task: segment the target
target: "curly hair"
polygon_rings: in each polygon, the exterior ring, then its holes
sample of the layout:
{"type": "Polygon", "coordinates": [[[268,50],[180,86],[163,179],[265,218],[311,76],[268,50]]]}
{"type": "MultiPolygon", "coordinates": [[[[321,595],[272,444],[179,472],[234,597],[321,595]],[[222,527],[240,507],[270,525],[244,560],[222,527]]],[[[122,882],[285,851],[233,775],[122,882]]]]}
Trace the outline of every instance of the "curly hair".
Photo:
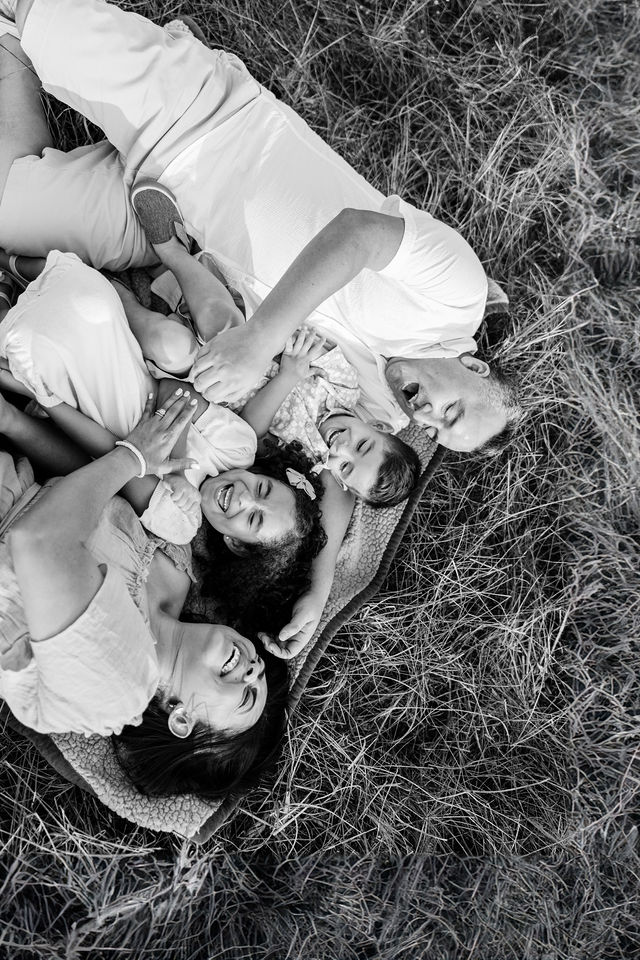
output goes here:
{"type": "Polygon", "coordinates": [[[286,662],[268,654],[257,639],[255,645],[264,661],[267,684],[267,699],[261,716],[251,728],[232,735],[211,728],[199,721],[187,738],[181,739],[172,734],[168,725],[168,713],[157,694],[144,711],[141,725],[126,726],[120,734],[111,736],[118,760],[133,784],[143,795],[164,796],[193,793],[206,800],[217,800],[230,793],[241,792],[254,786],[273,770],[281,752],[287,720],[288,676],[286,662]]]}
{"type": "Polygon", "coordinates": [[[201,586],[202,595],[215,598],[222,618],[241,633],[261,631],[276,633],[290,618],[293,603],[310,585],[311,563],[327,541],[322,522],[321,501],[324,487],[316,474],[311,473],[312,465],[298,442],[284,444],[268,438],[264,443],[264,450],[249,469],[254,473],[270,477],[289,486],[295,498],[295,522],[293,531],[281,540],[266,544],[250,544],[245,556],[237,557],[227,549],[220,534],[206,523],[206,544],[210,559],[209,572],[201,586]],[[316,497],[313,501],[303,490],[290,486],[286,474],[287,469],[293,469],[304,475],[313,487],[316,497]]]}
{"type": "Polygon", "coordinates": [[[374,507],[388,507],[395,506],[407,499],[419,480],[421,469],[420,460],[415,450],[408,444],[395,435],[387,434],[384,439],[385,445],[385,454],[375,481],[367,495],[363,497],[365,503],[374,507]]]}

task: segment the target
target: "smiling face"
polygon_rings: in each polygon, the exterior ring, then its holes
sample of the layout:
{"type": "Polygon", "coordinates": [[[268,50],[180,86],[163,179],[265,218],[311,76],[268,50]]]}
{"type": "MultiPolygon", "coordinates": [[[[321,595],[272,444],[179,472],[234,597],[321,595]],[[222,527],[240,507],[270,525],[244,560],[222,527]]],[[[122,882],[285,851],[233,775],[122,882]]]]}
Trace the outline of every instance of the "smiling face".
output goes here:
{"type": "Polygon", "coordinates": [[[285,538],[294,531],[296,514],[295,497],[291,487],[277,480],[241,469],[233,469],[213,478],[207,478],[200,487],[202,511],[208,522],[220,533],[244,544],[268,544],[285,538]]]}
{"type": "Polygon", "coordinates": [[[385,435],[360,419],[350,414],[336,414],[324,420],[318,429],[330,452],[327,467],[338,484],[343,484],[358,496],[367,498],[369,492],[375,484],[386,452],[386,439],[385,435]]]}
{"type": "Polygon", "coordinates": [[[181,623],[176,638],[177,653],[169,677],[163,678],[169,685],[168,698],[179,701],[193,718],[203,722],[217,731],[240,732],[253,726],[262,714],[267,699],[267,687],[264,664],[253,644],[230,627],[219,625],[181,623]]]}
{"type": "Polygon", "coordinates": [[[504,429],[507,423],[507,416],[498,394],[488,379],[490,368],[485,362],[469,353],[455,358],[406,359],[397,357],[389,361],[386,368],[386,379],[401,407],[415,422],[425,427],[430,437],[445,447],[460,452],[469,452],[481,447],[504,429]]]}

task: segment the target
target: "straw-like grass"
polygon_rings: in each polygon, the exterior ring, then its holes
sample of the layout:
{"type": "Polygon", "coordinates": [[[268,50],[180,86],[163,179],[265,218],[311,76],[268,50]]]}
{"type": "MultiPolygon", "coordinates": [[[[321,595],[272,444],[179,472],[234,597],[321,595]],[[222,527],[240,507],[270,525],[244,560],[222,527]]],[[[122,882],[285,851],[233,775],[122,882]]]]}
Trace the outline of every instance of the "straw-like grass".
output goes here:
{"type": "MultiPolygon", "coordinates": [[[[639,197],[640,7],[620,0],[559,0],[541,3],[313,0],[122,3],[161,22],[183,12],[195,15],[212,39],[238,53],[257,77],[288,102],[347,159],[386,193],[397,192],[460,229],[511,296],[512,314],[486,324],[480,347],[519,373],[530,417],[508,457],[484,463],[449,455],[416,515],[384,590],[334,642],[308,690],[291,729],[288,759],[272,792],[261,790],[205,849],[136,830],[58,779],[24,744],[4,736],[1,804],[5,866],[0,953],[8,957],[294,960],[450,960],[457,957],[487,960],[618,960],[639,954],[637,816],[639,793],[640,558],[638,537],[639,197]]],[[[51,114],[61,146],[83,142],[90,130],[55,105],[51,114]]]]}

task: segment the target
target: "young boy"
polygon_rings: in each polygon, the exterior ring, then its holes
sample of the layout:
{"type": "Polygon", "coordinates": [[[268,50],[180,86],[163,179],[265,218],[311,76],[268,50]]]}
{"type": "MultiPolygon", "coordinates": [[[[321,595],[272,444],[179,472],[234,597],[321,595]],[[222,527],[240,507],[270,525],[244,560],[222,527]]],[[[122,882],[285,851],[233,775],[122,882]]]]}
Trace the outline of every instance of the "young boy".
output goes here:
{"type": "Polygon", "coordinates": [[[329,349],[313,330],[303,328],[288,340],[279,363],[274,363],[266,375],[267,382],[241,401],[236,409],[240,416],[253,427],[259,439],[270,433],[288,442],[298,439],[318,465],[315,470],[326,469],[341,487],[373,506],[394,506],[406,498],[417,482],[420,472],[419,458],[413,449],[397,437],[379,430],[359,417],[355,410],[359,395],[356,373],[337,346],[329,349]]]}

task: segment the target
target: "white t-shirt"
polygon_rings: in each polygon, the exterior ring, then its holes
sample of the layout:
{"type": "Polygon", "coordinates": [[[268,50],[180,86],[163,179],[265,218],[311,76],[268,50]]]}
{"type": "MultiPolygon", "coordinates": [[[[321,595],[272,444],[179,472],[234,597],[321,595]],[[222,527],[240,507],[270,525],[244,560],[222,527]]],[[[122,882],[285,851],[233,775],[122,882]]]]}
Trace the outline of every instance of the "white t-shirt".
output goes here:
{"type": "Polygon", "coordinates": [[[216,258],[227,280],[242,293],[250,316],[308,242],[345,207],[382,212],[405,219],[405,232],[399,250],[385,270],[378,273],[366,270],[320,306],[308,320],[340,345],[348,361],[357,367],[364,409],[370,419],[384,421],[397,431],[408,422],[393,398],[384,378],[384,359],[393,356],[454,356],[476,348],[472,336],[482,320],[488,283],[479,260],[464,239],[450,227],[394,196],[385,198],[317,136],[296,113],[264,89],[255,99],[174,158],[160,179],[176,193],[189,233],[216,258]]]}

